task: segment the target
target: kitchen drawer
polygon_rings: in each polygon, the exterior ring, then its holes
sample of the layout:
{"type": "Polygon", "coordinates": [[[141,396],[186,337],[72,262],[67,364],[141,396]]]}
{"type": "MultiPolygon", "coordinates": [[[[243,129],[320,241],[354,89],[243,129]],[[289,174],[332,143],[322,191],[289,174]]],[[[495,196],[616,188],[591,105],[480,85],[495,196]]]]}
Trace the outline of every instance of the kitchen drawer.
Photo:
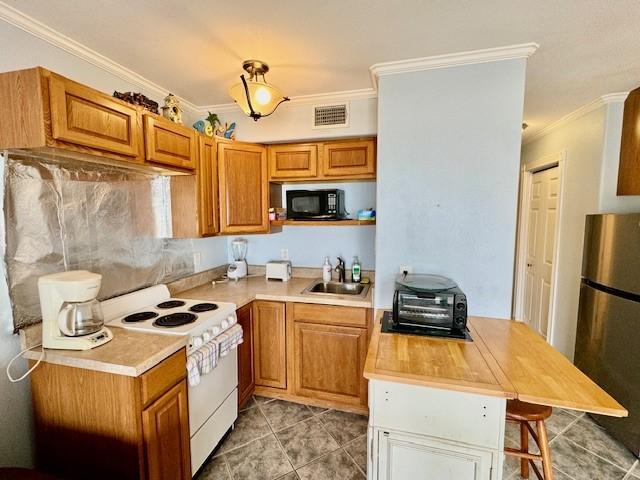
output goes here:
{"type": "Polygon", "coordinates": [[[293,317],[295,321],[333,325],[351,326],[367,328],[369,324],[368,319],[369,317],[367,308],[337,306],[299,303],[293,303],[293,317]]]}
{"type": "Polygon", "coordinates": [[[506,399],[498,397],[491,397],[455,391],[381,381],[370,381],[370,424],[376,428],[391,429],[420,435],[424,435],[496,450],[502,449],[501,441],[504,431],[506,408],[506,399]]]}
{"type": "Polygon", "coordinates": [[[181,349],[148,371],[141,375],[140,379],[142,403],[146,406],[158,398],[186,376],[186,354],[185,349],[181,349]]]}

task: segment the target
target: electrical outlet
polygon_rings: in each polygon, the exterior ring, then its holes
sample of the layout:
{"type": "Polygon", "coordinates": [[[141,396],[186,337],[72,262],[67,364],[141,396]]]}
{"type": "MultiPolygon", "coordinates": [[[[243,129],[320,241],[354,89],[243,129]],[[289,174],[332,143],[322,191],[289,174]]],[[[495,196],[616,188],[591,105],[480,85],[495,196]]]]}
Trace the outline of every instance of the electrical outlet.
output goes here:
{"type": "Polygon", "coordinates": [[[406,272],[408,274],[412,274],[412,266],[410,265],[401,265],[399,271],[400,269],[400,274],[402,274],[406,272]]]}
{"type": "Polygon", "coordinates": [[[280,250],[280,254],[281,260],[289,260],[289,250],[286,248],[284,248],[280,250]]]}
{"type": "Polygon", "coordinates": [[[194,252],[193,254],[193,258],[194,268],[197,269],[201,266],[201,262],[202,260],[201,256],[201,252],[194,252]]]}

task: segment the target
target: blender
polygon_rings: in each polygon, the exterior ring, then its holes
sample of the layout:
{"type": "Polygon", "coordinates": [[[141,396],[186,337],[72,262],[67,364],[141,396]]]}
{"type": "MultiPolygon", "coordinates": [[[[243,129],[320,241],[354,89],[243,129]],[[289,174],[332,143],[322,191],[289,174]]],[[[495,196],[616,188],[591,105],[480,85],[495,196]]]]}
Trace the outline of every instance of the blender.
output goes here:
{"type": "Polygon", "coordinates": [[[248,243],[246,239],[237,238],[231,242],[231,246],[233,261],[228,265],[227,276],[228,278],[237,280],[247,276],[248,267],[247,266],[246,259],[247,247],[248,243]]]}

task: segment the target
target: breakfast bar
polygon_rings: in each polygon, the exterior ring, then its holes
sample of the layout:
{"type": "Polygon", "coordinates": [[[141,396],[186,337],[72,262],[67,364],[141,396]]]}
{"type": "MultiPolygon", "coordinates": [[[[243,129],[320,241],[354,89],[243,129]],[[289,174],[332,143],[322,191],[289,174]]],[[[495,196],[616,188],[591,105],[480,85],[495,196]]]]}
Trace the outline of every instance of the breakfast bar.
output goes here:
{"type": "Polygon", "coordinates": [[[509,399],[531,403],[619,417],[627,416],[627,410],[598,386],[524,323],[491,318],[469,317],[468,326],[472,341],[390,333],[382,333],[380,323],[383,313],[378,311],[363,374],[369,381],[368,479],[430,478],[460,480],[500,480],[502,476],[506,406],[509,399]]]}

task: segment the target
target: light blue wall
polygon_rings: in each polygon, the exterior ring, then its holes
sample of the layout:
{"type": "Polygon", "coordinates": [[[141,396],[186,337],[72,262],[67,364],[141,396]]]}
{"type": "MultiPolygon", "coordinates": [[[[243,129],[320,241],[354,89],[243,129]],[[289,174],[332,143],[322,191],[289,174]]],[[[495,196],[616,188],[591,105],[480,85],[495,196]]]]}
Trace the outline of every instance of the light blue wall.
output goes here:
{"type": "MultiPolygon", "coordinates": [[[[284,248],[288,249],[293,266],[308,267],[320,267],[326,255],[330,256],[334,265],[336,256],[341,255],[349,266],[354,255],[358,255],[364,269],[373,269],[375,264],[374,256],[375,226],[310,227],[285,227],[281,233],[265,235],[248,235],[242,238],[248,239],[248,263],[259,266],[270,260],[280,259],[280,251],[284,248]]],[[[376,182],[344,182],[342,183],[320,183],[283,185],[283,205],[286,205],[286,191],[292,189],[314,189],[339,188],[345,191],[345,203],[348,212],[355,218],[358,209],[371,207],[375,208],[376,182]]],[[[229,246],[229,259],[231,259],[231,251],[229,246]]],[[[229,237],[229,244],[234,237],[229,237]]]]}
{"type": "Polygon", "coordinates": [[[470,314],[509,318],[511,314],[521,131],[526,60],[519,59],[385,76],[380,77],[378,107],[378,164],[376,264],[376,308],[391,306],[395,277],[401,265],[412,265],[414,273],[436,273],[453,278],[468,295],[470,314]]]}

